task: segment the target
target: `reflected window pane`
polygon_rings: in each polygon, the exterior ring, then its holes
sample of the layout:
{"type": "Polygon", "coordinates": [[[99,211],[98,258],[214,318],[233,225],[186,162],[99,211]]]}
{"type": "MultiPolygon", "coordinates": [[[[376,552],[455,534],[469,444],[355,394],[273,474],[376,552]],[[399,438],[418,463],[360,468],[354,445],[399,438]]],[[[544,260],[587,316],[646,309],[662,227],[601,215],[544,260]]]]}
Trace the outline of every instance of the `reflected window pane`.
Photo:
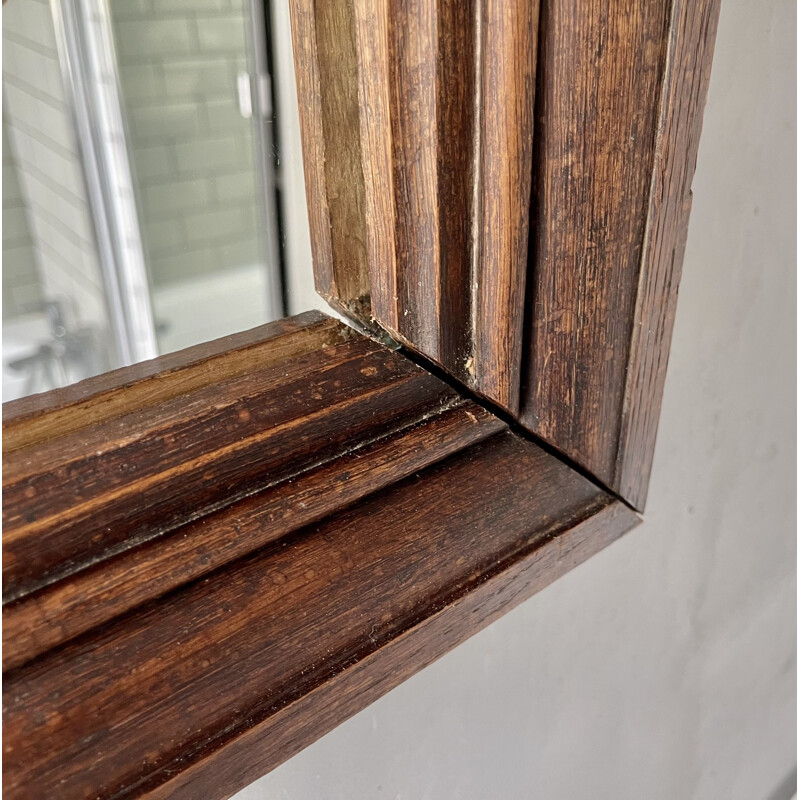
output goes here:
{"type": "Polygon", "coordinates": [[[263,20],[258,28],[252,24],[253,9],[247,0],[173,0],[150,3],[110,0],[110,12],[132,169],[138,191],[141,235],[144,242],[151,281],[154,316],[161,350],[172,350],[255,325],[282,315],[283,309],[278,285],[272,157],[271,87],[266,66],[266,32],[263,20]]]}
{"type": "Polygon", "coordinates": [[[63,77],[53,17],[47,2],[10,0],[3,8],[3,158],[4,164],[3,221],[3,378],[4,400],[84,378],[118,363],[115,348],[109,345],[109,319],[94,221],[68,92],[63,77]]]}
{"type": "Polygon", "coordinates": [[[109,369],[262,324],[286,313],[281,262],[276,115],[268,7],[260,0],[6,0],[3,16],[3,221],[3,400],[60,386],[109,369]]]}

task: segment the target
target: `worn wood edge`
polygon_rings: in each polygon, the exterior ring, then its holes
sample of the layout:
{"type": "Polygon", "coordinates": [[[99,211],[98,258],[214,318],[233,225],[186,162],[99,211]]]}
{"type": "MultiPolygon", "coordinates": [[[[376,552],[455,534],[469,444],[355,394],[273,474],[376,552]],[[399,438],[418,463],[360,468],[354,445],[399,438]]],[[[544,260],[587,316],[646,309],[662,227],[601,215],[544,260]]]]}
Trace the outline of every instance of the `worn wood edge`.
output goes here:
{"type": "Polygon", "coordinates": [[[291,0],[290,11],[298,80],[297,87],[305,178],[316,290],[324,298],[338,297],[340,307],[363,321],[368,319],[370,289],[367,252],[370,233],[367,227],[363,146],[360,130],[361,122],[357,48],[355,0],[332,2],[324,0],[291,0]]]}
{"type": "MultiPolygon", "coordinates": [[[[141,383],[140,391],[157,395],[154,401],[137,407],[126,398],[130,387],[122,386],[117,391],[118,414],[94,415],[92,408],[86,409],[78,429],[71,431],[54,431],[54,435],[3,454],[3,489],[7,488],[27,477],[41,474],[43,462],[51,469],[85,460],[92,451],[106,454],[171,429],[186,419],[202,415],[208,410],[232,409],[240,403],[275,394],[289,385],[303,382],[370,359],[381,359],[382,349],[377,342],[366,342],[363,337],[348,335],[331,344],[322,339],[307,350],[294,353],[283,359],[285,348],[277,347],[279,358],[275,359],[270,340],[264,343],[264,359],[243,374],[238,371],[241,361],[249,357],[251,348],[227,351],[214,367],[219,367],[219,379],[204,385],[190,385],[197,367],[192,365],[181,371],[173,371],[169,376],[172,381],[188,388],[172,398],[159,396],[162,378],[159,374],[141,383]]],[[[26,425],[41,425],[51,412],[46,412],[26,425]]],[[[79,407],[70,409],[75,416],[80,416],[85,409],[79,407]]],[[[396,371],[389,376],[395,379],[410,376],[396,371]]],[[[304,347],[309,343],[307,337],[300,340],[304,347]]],[[[375,385],[384,385],[376,379],[375,385]]]]}
{"type": "Polygon", "coordinates": [[[618,442],[614,488],[638,510],[643,510],[647,495],[676,308],[691,207],[691,184],[695,172],[721,0],[675,0],[670,28],[666,73],[663,84],[647,221],[625,388],[621,430],[618,442]]]}
{"type": "Polygon", "coordinates": [[[4,603],[13,602],[153,539],[162,537],[186,523],[229,505],[332,457],[343,455],[360,445],[418,422],[462,402],[455,390],[396,353],[336,323],[346,333],[334,346],[324,342],[303,355],[261,368],[259,372],[198,390],[195,410],[183,396],[99,423],[13,453],[8,457],[6,475],[18,461],[20,480],[4,488],[4,603]],[[219,435],[203,436],[204,404],[214,413],[219,435]],[[60,449],[70,436],[77,460],[66,454],[63,478],[58,479],[60,449]],[[184,428],[192,434],[192,458],[176,442],[175,433],[184,428]],[[283,404],[274,399],[275,391],[264,392],[276,379],[290,412],[273,414],[283,404]],[[127,470],[143,443],[148,469],[127,470]],[[246,399],[238,384],[258,378],[246,399]],[[104,465],[114,465],[110,482],[103,479],[104,465]],[[220,405],[216,403],[216,391],[228,399],[220,405]],[[279,384],[290,373],[293,377],[288,386],[279,384]]]}
{"type": "Polygon", "coordinates": [[[335,281],[333,271],[331,235],[324,166],[325,160],[324,135],[321,122],[322,113],[320,81],[313,4],[307,0],[290,0],[290,16],[296,77],[296,83],[306,195],[314,269],[315,283],[318,292],[329,295],[335,292],[335,281]]]}
{"type": "MultiPolygon", "coordinates": [[[[289,419],[233,441],[203,450],[196,459],[180,461],[180,452],[169,454],[172,459],[161,468],[154,466],[149,472],[122,482],[107,492],[100,488],[98,493],[81,498],[65,492],[61,497],[62,506],[50,513],[29,521],[6,520],[7,529],[4,533],[3,542],[6,546],[35,536],[45,530],[52,530],[70,519],[83,513],[87,515],[137,495],[145,489],[164,484],[168,478],[189,474],[202,468],[215,466],[227,458],[235,460],[249,451],[255,446],[280,437],[292,439],[302,425],[334,415],[357,414],[364,406],[384,403],[389,408],[397,400],[395,396],[401,392],[408,395],[416,388],[420,396],[419,402],[429,404],[451,402],[455,393],[421,375],[401,375],[369,388],[360,394],[346,397],[326,407],[311,409],[306,415],[289,419]]],[[[41,464],[49,463],[44,459],[33,460],[28,469],[4,487],[4,491],[14,489],[20,506],[22,489],[34,479],[42,477],[41,464]]],[[[120,450],[124,459],[124,444],[113,449],[113,441],[101,456],[116,456],[120,450]]],[[[64,466],[81,466],[84,459],[70,458],[64,466]]],[[[153,439],[159,435],[170,436],[168,427],[165,435],[162,430],[146,431],[153,439]]],[[[416,399],[407,402],[402,410],[407,412],[417,403],[416,399]]],[[[260,399],[257,394],[252,401],[256,402],[260,399]]],[[[398,415],[402,409],[398,403],[398,415]]]]}
{"type": "MultiPolygon", "coordinates": [[[[356,13],[353,1],[337,2],[314,0],[314,23],[316,69],[319,76],[319,121],[323,135],[325,188],[331,251],[332,287],[348,305],[369,295],[369,288],[366,246],[368,235],[365,210],[363,148],[362,139],[359,134],[360,118],[358,76],[358,47],[355,26],[356,13]]],[[[329,282],[326,276],[321,282],[323,288],[329,282]]]]}
{"type": "Polygon", "coordinates": [[[484,439],[505,427],[504,423],[480,407],[466,400],[449,407],[444,407],[398,429],[356,445],[346,453],[321,462],[296,475],[282,476],[280,482],[232,506],[94,565],[3,607],[2,646],[3,670],[11,669],[113,618],[270,543],[341,508],[484,439]],[[418,439],[421,430],[425,436],[425,447],[418,439]]]}
{"type": "Polygon", "coordinates": [[[108,372],[76,384],[3,404],[3,455],[44,440],[75,431],[90,424],[122,414],[127,410],[146,407],[251,370],[294,358],[320,347],[328,346],[353,334],[349,328],[315,310],[130,366],[108,372]]]}
{"type": "MultiPolygon", "coordinates": [[[[9,796],[26,796],[26,792],[60,789],[64,796],[140,796],[271,716],[276,707],[296,699],[420,621],[614,500],[537,446],[505,431],[325,520],[160,599],[8,673],[4,682],[5,772],[9,796]],[[43,713],[47,718],[34,740],[26,735],[43,713]]],[[[202,797],[222,794],[212,772],[202,797]]],[[[459,621],[468,630],[474,621],[468,616],[459,621]]],[[[539,565],[546,574],[554,564],[539,565]]],[[[433,649],[435,640],[420,644],[433,649]]]]}
{"type": "Polygon", "coordinates": [[[443,608],[428,608],[417,623],[329,679],[312,686],[248,730],[239,734],[161,783],[133,795],[153,800],[164,798],[226,798],[258,779],[442,656],[462,642],[615,541],[638,524],[641,519],[622,502],[613,499],[599,506],[591,515],[486,574],[480,576],[461,594],[452,598],[443,608]]]}
{"type": "Polygon", "coordinates": [[[520,422],[591,472],[602,484],[612,487],[631,329],[646,218],[672,0],[628,6],[623,2],[613,2],[610,7],[567,0],[543,1],[537,74],[536,150],[529,327],[525,394],[520,422]]]}
{"type": "Polygon", "coordinates": [[[539,0],[507,0],[501,3],[485,3],[480,46],[481,66],[479,167],[477,225],[472,237],[480,243],[472,264],[473,304],[473,341],[472,386],[511,413],[519,411],[529,227],[534,133],[534,107],[538,38],[539,0]]]}
{"type": "Polygon", "coordinates": [[[377,326],[512,413],[519,408],[532,153],[538,1],[392,4],[386,0],[292,0],[296,60],[306,71],[298,87],[317,291],[338,310],[371,329],[377,326]]]}

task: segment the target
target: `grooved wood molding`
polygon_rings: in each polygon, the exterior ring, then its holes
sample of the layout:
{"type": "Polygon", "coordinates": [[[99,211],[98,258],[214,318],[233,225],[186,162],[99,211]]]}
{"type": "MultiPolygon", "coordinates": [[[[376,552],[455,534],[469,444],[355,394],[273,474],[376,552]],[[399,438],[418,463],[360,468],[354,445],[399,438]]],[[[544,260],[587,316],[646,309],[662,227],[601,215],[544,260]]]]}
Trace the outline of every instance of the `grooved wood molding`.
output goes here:
{"type": "Polygon", "coordinates": [[[6,797],[226,797],[256,778],[632,527],[638,518],[626,505],[397,352],[315,312],[230,337],[224,355],[216,342],[109,374],[60,391],[12,402],[4,408],[13,449],[4,455],[3,607],[4,791],[6,797]]]}
{"type": "Polygon", "coordinates": [[[671,333],[719,0],[533,0],[291,0],[299,103],[316,284],[320,293],[370,336],[313,311],[3,407],[3,778],[7,798],[225,798],[259,777],[505,612],[633,528],[645,501],[671,333]]]}
{"type": "Polygon", "coordinates": [[[694,171],[719,9],[719,0],[590,1],[568,0],[449,1],[293,0],[295,49],[308,196],[317,288],[334,306],[380,327],[503,409],[641,510],[645,503],[679,283],[694,171]]]}

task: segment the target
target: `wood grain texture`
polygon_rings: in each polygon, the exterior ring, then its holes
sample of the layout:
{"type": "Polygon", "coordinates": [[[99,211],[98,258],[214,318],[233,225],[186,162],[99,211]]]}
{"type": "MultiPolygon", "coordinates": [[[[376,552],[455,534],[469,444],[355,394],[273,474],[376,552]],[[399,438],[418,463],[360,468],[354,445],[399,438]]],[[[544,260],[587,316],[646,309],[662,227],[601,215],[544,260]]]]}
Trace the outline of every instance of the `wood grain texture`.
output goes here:
{"type": "Polygon", "coordinates": [[[658,0],[648,3],[618,0],[609,3],[547,0],[542,5],[538,75],[528,362],[521,421],[639,509],[643,506],[652,457],[688,217],[688,201],[709,74],[718,7],[718,0],[658,0]]]}
{"type": "Polygon", "coordinates": [[[147,794],[152,798],[224,797],[253,782],[353,715],[543,588],[592,556],[638,524],[624,504],[611,502],[578,521],[567,531],[533,545],[512,562],[507,560],[493,572],[485,572],[464,590],[433,608],[394,638],[355,660],[323,682],[275,707],[268,718],[216,749],[203,754],[190,767],[147,794]]]}
{"type": "Polygon", "coordinates": [[[42,653],[129,610],[220,567],[372,493],[493,434],[505,425],[476,404],[467,401],[444,408],[392,433],[365,440],[356,437],[348,451],[295,474],[274,477],[275,484],[240,502],[182,526],[163,536],[92,565],[4,607],[2,633],[3,669],[16,667],[42,653]]]}
{"type": "Polygon", "coordinates": [[[666,59],[666,71],[662,93],[646,228],[627,372],[616,466],[615,488],[638,509],[643,508],[646,499],[676,308],[692,198],[691,185],[695,169],[709,79],[720,4],[719,0],[674,3],[666,59]]]}
{"type": "MultiPolygon", "coordinates": [[[[65,577],[171,531],[184,524],[258,491],[462,402],[457,392],[399,355],[335,322],[318,319],[286,335],[299,337],[303,346],[294,348],[284,340],[284,323],[261,329],[263,342],[234,352],[217,373],[219,381],[190,389],[198,364],[133,383],[138,367],[118,371],[117,416],[102,414],[91,424],[93,409],[107,392],[76,402],[86,424],[3,455],[3,568],[4,602],[19,599],[65,577]],[[164,382],[183,388],[183,393],[138,408],[118,398],[131,392],[138,399],[151,387],[159,397],[166,394],[164,382]],[[243,360],[252,368],[241,375],[232,366],[243,360]],[[261,354],[262,367],[253,366],[253,350],[261,354]],[[277,357],[268,347],[276,342],[277,357]]],[[[48,415],[31,417],[29,424],[40,428],[48,415]]],[[[62,414],[68,407],[55,406],[51,414],[62,414]]]]}
{"type": "MultiPolygon", "coordinates": [[[[638,518],[625,504],[410,361],[320,315],[310,314],[4,406],[3,539],[4,788],[8,797],[120,798],[226,797],[255,779],[631,528],[638,518]]],[[[309,209],[318,291],[361,322],[382,327],[503,408],[637,507],[644,503],[662,392],[719,0],[610,1],[544,0],[540,22],[537,2],[482,0],[291,0],[309,209]]]]}
{"type": "Polygon", "coordinates": [[[485,0],[481,34],[482,82],[481,94],[479,204],[472,238],[481,241],[480,251],[473,259],[473,279],[476,289],[473,330],[475,375],[473,388],[511,412],[518,410],[523,350],[523,331],[533,139],[534,117],[533,113],[538,19],[538,0],[485,0]]]}
{"type": "Polygon", "coordinates": [[[292,3],[297,66],[309,73],[298,85],[317,288],[326,299],[369,324],[377,322],[394,337],[426,356],[475,390],[512,411],[518,410],[523,328],[531,170],[538,3],[525,1],[385,0],[296,0],[292,3]]]}
{"type": "MultiPolygon", "coordinates": [[[[296,77],[305,179],[305,185],[310,235],[314,248],[314,272],[317,291],[325,298],[337,294],[337,281],[333,269],[331,232],[326,187],[324,138],[319,68],[319,56],[317,52],[317,29],[313,2],[299,4],[293,2],[291,18],[294,59],[296,66],[303,66],[296,71],[296,77]]],[[[347,295],[358,294],[358,290],[349,289],[347,295]]],[[[365,270],[355,270],[358,275],[365,274],[365,270]]]]}
{"type": "Polygon", "coordinates": [[[341,340],[341,326],[318,310],[305,313],[116,370],[110,371],[69,386],[3,403],[3,453],[7,454],[17,449],[78,430],[85,426],[186,394],[219,381],[308,354],[341,340]]]}
{"type": "Polygon", "coordinates": [[[291,0],[291,15],[305,180],[316,289],[322,297],[341,312],[364,316],[363,309],[369,304],[369,279],[365,245],[366,237],[365,197],[360,126],[360,107],[353,3],[330,0],[291,0]]]}
{"type": "Polygon", "coordinates": [[[7,797],[225,797],[292,754],[530,594],[622,534],[637,520],[633,513],[540,448],[502,431],[322,520],[142,606],[4,675],[4,790],[7,797]]]}

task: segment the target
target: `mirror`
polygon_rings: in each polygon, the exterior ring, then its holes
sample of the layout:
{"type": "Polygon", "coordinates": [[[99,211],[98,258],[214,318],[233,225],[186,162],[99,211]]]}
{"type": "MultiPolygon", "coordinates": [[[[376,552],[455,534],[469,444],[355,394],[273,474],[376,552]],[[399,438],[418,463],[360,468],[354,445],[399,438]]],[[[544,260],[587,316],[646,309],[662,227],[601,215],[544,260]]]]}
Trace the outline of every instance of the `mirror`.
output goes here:
{"type": "Polygon", "coordinates": [[[108,370],[167,353],[325,304],[314,294],[287,3],[267,0],[7,0],[3,7],[3,381],[3,401],[56,388],[108,370]]]}

